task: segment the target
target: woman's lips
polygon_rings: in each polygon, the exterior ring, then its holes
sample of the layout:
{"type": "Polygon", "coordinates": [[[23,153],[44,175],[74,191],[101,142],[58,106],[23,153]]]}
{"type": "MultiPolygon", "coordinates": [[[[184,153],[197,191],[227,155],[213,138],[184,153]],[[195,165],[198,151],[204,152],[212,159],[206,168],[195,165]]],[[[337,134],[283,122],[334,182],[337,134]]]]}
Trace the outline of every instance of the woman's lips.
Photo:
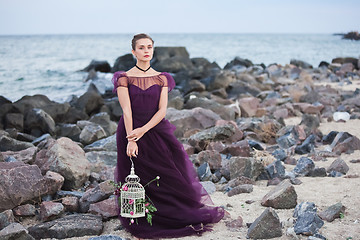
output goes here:
{"type": "Polygon", "coordinates": [[[144,57],[149,57],[149,55],[145,55],[144,57]]]}

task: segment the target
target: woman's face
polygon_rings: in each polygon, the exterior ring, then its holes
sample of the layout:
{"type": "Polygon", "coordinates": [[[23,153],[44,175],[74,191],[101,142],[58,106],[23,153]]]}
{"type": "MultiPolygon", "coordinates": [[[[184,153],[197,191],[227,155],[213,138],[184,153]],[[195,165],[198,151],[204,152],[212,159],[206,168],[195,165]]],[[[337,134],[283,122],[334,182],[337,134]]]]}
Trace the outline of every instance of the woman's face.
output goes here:
{"type": "Polygon", "coordinates": [[[135,52],[133,49],[132,51],[136,58],[140,61],[149,61],[152,59],[153,55],[153,45],[151,40],[147,38],[143,38],[136,41],[136,45],[135,52]]]}

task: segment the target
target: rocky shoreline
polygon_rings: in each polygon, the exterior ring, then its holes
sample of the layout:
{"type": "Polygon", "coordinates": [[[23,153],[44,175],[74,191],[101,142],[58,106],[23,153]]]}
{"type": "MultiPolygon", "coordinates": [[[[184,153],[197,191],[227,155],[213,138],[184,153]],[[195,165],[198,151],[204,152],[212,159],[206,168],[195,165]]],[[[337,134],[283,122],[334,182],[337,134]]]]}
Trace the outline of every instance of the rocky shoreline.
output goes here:
{"type": "MultiPolygon", "coordinates": [[[[317,68],[301,60],[293,60],[287,65],[272,64],[267,66],[237,57],[222,69],[215,63],[203,58],[190,58],[185,47],[156,47],[152,65],[156,70],[173,74],[177,87],[170,93],[166,118],[176,126],[175,135],[183,144],[205,188],[214,196],[219,193],[226,194],[228,201],[256,192],[258,186],[266,182],[268,192],[258,200],[250,200],[244,204],[254,206],[262,212],[248,223],[244,223],[243,217],[231,210],[231,204],[223,205],[229,213],[223,221],[227,232],[240,232],[242,237],[289,239],[316,239],[335,238],[322,234],[324,222],[329,222],[347,217],[346,209],[350,207],[336,200],[322,211],[317,211],[318,202],[298,201],[305,198],[297,193],[297,187],[306,184],[308,179],[333,178],[346,179],[359,178],[357,174],[347,175],[352,166],[344,160],[345,156],[360,149],[360,141],[356,132],[332,131],[324,134],[318,129],[323,122],[345,122],[360,118],[360,89],[346,90],[333,86],[360,85],[360,59],[346,57],[333,59],[331,63],[321,62],[317,68]],[[293,213],[290,220],[279,217],[282,209],[290,209],[293,213]],[[287,124],[287,120],[296,117],[301,121],[295,124],[287,124]],[[320,166],[330,158],[333,162],[326,168],[320,166]]],[[[55,102],[42,95],[26,96],[13,103],[0,95],[0,239],[26,239],[65,238],[102,235],[90,239],[109,239],[104,230],[109,222],[115,219],[117,211],[113,194],[114,188],[109,182],[112,178],[116,161],[116,126],[122,112],[116,96],[110,90],[102,94],[92,84],[87,92],[64,103],[55,102]]],[[[134,64],[133,57],[129,54],[118,58],[112,67],[105,61],[93,61],[83,70],[89,72],[88,79],[95,79],[97,71],[112,72],[130,69],[134,64]]],[[[124,239],[128,236],[118,224],[110,233],[120,231],[120,236],[113,235],[111,239],[124,239]]],[[[350,163],[356,165],[360,159],[350,163]]]]}

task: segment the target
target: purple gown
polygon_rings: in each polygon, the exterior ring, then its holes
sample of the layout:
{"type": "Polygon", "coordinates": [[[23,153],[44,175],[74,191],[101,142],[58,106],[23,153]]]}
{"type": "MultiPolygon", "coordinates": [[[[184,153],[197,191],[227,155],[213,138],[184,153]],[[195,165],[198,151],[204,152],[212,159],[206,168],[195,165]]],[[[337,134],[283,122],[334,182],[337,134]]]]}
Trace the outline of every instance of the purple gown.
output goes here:
{"type": "MultiPolygon", "coordinates": [[[[164,118],[159,123],[147,132],[137,141],[138,147],[138,156],[133,158],[136,173],[140,178],[143,186],[157,176],[160,176],[159,188],[155,181],[144,189],[157,209],[152,220],[153,225],[148,224],[145,217],[138,218],[138,224],[129,225],[130,218],[118,217],[125,229],[135,236],[141,238],[154,238],[181,237],[195,234],[199,235],[205,231],[211,231],[212,224],[220,221],[224,215],[224,208],[214,206],[211,198],[199,182],[195,169],[181,143],[173,133],[176,127],[164,118]]],[[[139,128],[147,123],[157,111],[162,87],[167,85],[169,93],[175,86],[175,81],[169,73],[163,72],[156,76],[142,77],[127,76],[125,71],[115,72],[112,80],[115,92],[117,87],[127,87],[131,103],[133,125],[133,129],[139,128]]],[[[126,154],[127,140],[123,116],[121,116],[117,130],[117,164],[115,172],[115,181],[123,183],[125,178],[130,172],[131,162],[126,154]]]]}

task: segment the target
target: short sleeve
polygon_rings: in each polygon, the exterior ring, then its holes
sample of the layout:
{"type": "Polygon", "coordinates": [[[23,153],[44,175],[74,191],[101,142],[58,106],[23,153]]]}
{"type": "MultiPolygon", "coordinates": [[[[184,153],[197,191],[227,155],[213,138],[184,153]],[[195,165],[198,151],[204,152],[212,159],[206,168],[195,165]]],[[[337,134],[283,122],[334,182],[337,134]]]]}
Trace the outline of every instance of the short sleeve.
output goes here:
{"type": "Polygon", "coordinates": [[[160,74],[166,76],[164,77],[166,78],[162,77],[163,81],[163,87],[168,87],[168,92],[170,92],[176,85],[176,84],[173,78],[170,74],[166,72],[163,72],[160,74]]]}
{"type": "Polygon", "coordinates": [[[124,71],[117,71],[119,72],[115,72],[112,79],[112,82],[114,86],[113,91],[113,93],[115,93],[117,88],[120,87],[128,87],[128,79],[124,71]]]}

